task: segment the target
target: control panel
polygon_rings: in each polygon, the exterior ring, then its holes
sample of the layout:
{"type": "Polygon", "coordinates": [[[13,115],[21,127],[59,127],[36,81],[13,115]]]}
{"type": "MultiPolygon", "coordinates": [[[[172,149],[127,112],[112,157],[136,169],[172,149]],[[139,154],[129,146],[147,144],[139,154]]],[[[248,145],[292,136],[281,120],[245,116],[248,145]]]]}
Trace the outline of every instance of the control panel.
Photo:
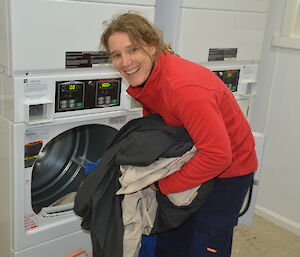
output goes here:
{"type": "Polygon", "coordinates": [[[232,92],[237,92],[238,88],[238,84],[239,80],[240,70],[220,70],[216,71],[213,71],[226,85],[231,91],[232,92]]]}
{"type": "Polygon", "coordinates": [[[256,95],[257,82],[256,78],[257,76],[258,64],[248,64],[246,65],[233,65],[228,67],[225,65],[216,66],[212,65],[213,66],[208,66],[224,83],[233,94],[239,105],[242,111],[248,119],[250,118],[255,95],[256,95]]]}
{"type": "Polygon", "coordinates": [[[121,78],[113,78],[111,79],[99,79],[85,80],[63,81],[56,81],[55,109],[55,112],[60,112],[80,110],[87,109],[109,107],[116,106],[120,106],[121,82],[121,78]]]}

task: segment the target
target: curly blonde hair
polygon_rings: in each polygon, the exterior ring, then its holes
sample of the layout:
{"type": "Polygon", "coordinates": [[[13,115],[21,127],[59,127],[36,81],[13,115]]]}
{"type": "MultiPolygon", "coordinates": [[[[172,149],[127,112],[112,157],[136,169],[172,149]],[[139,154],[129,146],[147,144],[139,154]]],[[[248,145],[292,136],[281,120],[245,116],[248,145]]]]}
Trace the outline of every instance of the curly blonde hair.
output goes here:
{"type": "Polygon", "coordinates": [[[106,28],[101,37],[101,45],[103,49],[109,52],[108,41],[111,35],[117,32],[122,32],[127,33],[131,41],[135,43],[144,50],[144,45],[153,46],[157,49],[156,54],[166,51],[174,55],[180,56],[175,53],[172,49],[170,45],[165,43],[162,38],[162,31],[149,22],[146,18],[137,13],[131,11],[113,17],[113,19],[109,22],[104,22],[104,25],[106,25],[106,28]]]}

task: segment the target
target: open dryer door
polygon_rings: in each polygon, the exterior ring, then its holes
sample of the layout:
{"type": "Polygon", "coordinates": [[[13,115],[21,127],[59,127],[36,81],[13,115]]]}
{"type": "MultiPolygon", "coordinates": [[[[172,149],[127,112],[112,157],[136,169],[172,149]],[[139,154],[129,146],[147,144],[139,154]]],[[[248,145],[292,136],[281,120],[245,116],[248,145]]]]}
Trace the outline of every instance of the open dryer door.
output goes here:
{"type": "Polygon", "coordinates": [[[250,226],[252,225],[254,210],[255,212],[255,206],[259,180],[261,165],[262,167],[263,154],[265,142],[265,137],[264,135],[259,133],[253,132],[253,134],[255,141],[255,147],[258,160],[258,170],[255,172],[252,184],[250,186],[242,207],[240,213],[240,215],[238,223],[240,225],[246,226],[250,226]]]}
{"type": "Polygon", "coordinates": [[[32,175],[31,194],[32,208],[36,214],[40,213],[44,216],[56,215],[60,213],[65,213],[73,210],[73,199],[81,183],[86,178],[85,169],[87,161],[95,162],[100,158],[118,130],[111,127],[103,125],[84,125],[68,130],[49,141],[40,152],[33,166],[32,175]]]}

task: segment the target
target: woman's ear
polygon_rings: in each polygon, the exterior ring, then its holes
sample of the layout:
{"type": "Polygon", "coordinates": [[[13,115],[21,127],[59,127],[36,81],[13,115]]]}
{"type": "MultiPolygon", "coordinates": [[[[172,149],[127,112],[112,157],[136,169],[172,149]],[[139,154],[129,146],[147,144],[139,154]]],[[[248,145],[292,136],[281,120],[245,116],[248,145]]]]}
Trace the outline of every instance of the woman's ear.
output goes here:
{"type": "Polygon", "coordinates": [[[149,48],[151,56],[155,56],[157,48],[154,46],[150,46],[150,50],[149,48]]]}
{"type": "Polygon", "coordinates": [[[152,60],[153,61],[155,61],[158,49],[157,51],[157,47],[153,46],[150,46],[149,49],[149,53],[152,60]]]}

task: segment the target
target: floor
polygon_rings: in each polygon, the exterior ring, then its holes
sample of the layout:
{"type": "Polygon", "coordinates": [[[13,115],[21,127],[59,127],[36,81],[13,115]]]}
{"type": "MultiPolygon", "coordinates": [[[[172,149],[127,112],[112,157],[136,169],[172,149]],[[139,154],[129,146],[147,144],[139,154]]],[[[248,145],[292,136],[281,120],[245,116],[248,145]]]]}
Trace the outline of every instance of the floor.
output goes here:
{"type": "Polygon", "coordinates": [[[300,257],[300,237],[268,221],[255,214],[253,223],[251,227],[245,227],[239,226],[235,228],[233,242],[232,257],[300,257]]]}

